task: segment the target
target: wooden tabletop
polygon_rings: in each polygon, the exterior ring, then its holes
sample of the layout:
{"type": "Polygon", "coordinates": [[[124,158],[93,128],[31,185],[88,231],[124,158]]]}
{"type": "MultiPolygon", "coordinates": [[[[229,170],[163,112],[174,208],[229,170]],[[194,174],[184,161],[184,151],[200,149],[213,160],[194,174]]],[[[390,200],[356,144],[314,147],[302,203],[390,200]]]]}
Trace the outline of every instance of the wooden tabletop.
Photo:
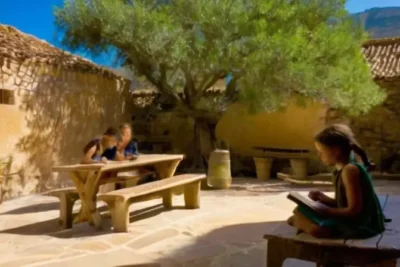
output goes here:
{"type": "Polygon", "coordinates": [[[137,159],[130,161],[113,161],[106,163],[85,164],[81,164],[58,166],[54,166],[52,169],[53,172],[58,172],[81,171],[112,171],[116,170],[121,171],[127,170],[136,167],[150,165],[167,161],[178,160],[182,160],[184,157],[184,155],[179,155],[157,154],[149,154],[147,155],[139,155],[137,159]]]}

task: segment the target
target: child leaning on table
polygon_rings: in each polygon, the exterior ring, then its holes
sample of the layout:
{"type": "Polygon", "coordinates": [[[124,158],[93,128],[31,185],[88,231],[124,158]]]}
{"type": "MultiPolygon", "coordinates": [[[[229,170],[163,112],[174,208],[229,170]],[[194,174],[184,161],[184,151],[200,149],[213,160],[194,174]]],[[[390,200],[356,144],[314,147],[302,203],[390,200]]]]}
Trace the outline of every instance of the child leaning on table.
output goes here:
{"type": "MultiPolygon", "coordinates": [[[[109,160],[121,161],[128,160],[132,160],[136,159],[139,153],[137,146],[137,141],[132,138],[132,128],[129,123],[124,123],[119,126],[119,133],[121,138],[115,146],[106,150],[101,156],[109,160]]],[[[157,178],[152,174],[148,174],[140,178],[137,184],[141,184],[154,181],[157,178]]],[[[154,169],[150,167],[144,167],[139,169],[139,172],[143,174],[154,172],[154,169]]]]}
{"type": "Polygon", "coordinates": [[[299,230],[316,237],[323,238],[367,238],[382,233],[385,229],[384,224],[385,220],[380,203],[374,189],[371,178],[365,166],[370,166],[370,162],[366,156],[365,152],[358,144],[350,128],[340,124],[336,124],[326,128],[315,137],[315,145],[321,159],[325,164],[337,167],[334,176],[335,198],[331,198],[319,191],[310,191],[309,196],[312,200],[321,202],[323,205],[316,211],[304,205],[299,205],[294,211],[294,215],[288,219],[288,223],[299,230]],[[354,154],[361,155],[364,164],[361,164],[354,160],[354,154]]]}
{"type": "Polygon", "coordinates": [[[132,129],[130,125],[126,123],[119,125],[119,130],[120,138],[118,142],[115,146],[109,148],[103,152],[102,156],[110,160],[121,161],[128,160],[132,160],[136,158],[138,154],[137,144],[136,140],[132,139],[132,129]]]}
{"type": "Polygon", "coordinates": [[[82,164],[88,164],[95,163],[104,162],[107,161],[100,156],[107,150],[117,145],[119,133],[117,129],[113,127],[109,127],[106,131],[101,137],[92,139],[83,149],[84,155],[81,161],[82,164]]]}

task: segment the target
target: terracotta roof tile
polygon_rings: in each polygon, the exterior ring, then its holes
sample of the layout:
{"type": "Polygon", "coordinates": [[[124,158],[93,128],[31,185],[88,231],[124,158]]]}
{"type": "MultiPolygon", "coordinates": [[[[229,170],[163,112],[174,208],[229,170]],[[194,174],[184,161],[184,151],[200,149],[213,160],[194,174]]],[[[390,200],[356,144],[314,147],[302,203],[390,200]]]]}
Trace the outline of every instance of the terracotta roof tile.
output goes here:
{"type": "Polygon", "coordinates": [[[400,79],[400,37],[398,38],[392,38],[382,39],[370,40],[364,43],[362,49],[365,56],[370,66],[375,79],[381,80],[382,79],[389,80],[400,79]]]}
{"type": "Polygon", "coordinates": [[[120,78],[120,76],[108,69],[95,64],[92,62],[82,57],[74,55],[55,47],[50,44],[31,35],[26,34],[11,26],[0,24],[0,56],[2,57],[11,58],[18,61],[23,61],[28,60],[36,62],[46,63],[52,65],[61,65],[65,68],[78,71],[100,74],[110,78],[120,78]]]}
{"type": "MultiPolygon", "coordinates": [[[[99,66],[88,60],[82,57],[74,55],[55,47],[50,44],[31,35],[26,34],[11,26],[0,24],[0,56],[14,59],[20,61],[28,60],[45,63],[53,65],[57,65],[61,64],[64,68],[85,72],[89,72],[107,76],[111,78],[121,78],[120,75],[104,67],[99,66]]],[[[400,37],[398,38],[392,38],[369,40],[362,45],[362,50],[370,66],[375,79],[383,79],[387,80],[400,79],[400,37]]],[[[148,94],[154,94],[156,90],[146,90],[148,94]]]]}

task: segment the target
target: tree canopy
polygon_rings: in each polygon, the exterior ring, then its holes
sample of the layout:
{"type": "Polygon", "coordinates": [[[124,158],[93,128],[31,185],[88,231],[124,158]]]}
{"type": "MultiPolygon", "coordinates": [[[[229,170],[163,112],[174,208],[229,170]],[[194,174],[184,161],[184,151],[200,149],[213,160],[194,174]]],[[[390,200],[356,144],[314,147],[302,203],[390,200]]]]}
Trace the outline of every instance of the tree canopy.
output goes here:
{"type": "MultiPolygon", "coordinates": [[[[384,100],[384,94],[374,82],[369,68],[362,54],[361,45],[367,38],[366,33],[354,23],[345,9],[345,0],[64,0],[63,6],[55,10],[56,22],[64,35],[63,42],[73,49],[87,49],[94,54],[116,48],[119,62],[129,66],[139,75],[143,76],[155,86],[163,96],[174,102],[176,106],[195,118],[217,111],[203,104],[204,94],[216,81],[229,75],[230,79],[222,98],[224,103],[239,101],[248,105],[255,110],[271,110],[280,107],[293,97],[300,99],[309,97],[326,102],[331,106],[345,110],[354,115],[367,111],[384,100]]],[[[219,105],[220,111],[227,106],[219,105]]]]}

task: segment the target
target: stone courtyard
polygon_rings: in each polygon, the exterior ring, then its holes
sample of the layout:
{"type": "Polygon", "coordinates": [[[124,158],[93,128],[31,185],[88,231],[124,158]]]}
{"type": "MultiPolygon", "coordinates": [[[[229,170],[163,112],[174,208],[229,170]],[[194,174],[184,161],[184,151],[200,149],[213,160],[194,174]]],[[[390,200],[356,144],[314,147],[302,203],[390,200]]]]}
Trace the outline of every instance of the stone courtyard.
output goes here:
{"type": "MultiPolygon", "coordinates": [[[[264,183],[248,178],[236,178],[229,190],[201,191],[201,208],[197,210],[183,210],[183,198],[178,196],[174,198],[175,209],[165,210],[160,203],[160,199],[131,205],[131,221],[129,233],[114,233],[110,230],[111,222],[106,209],[99,203],[105,219],[105,228],[98,232],[86,223],[77,224],[70,230],[62,230],[58,224],[58,199],[39,195],[31,195],[4,202],[0,207],[0,266],[5,267],[33,266],[60,267],[98,266],[105,267],[119,266],[166,267],[192,267],[265,266],[266,246],[263,236],[267,229],[277,226],[278,222],[286,220],[295,206],[286,197],[286,193],[291,190],[302,191],[309,191],[311,186],[295,186],[279,181],[264,183]]],[[[394,195],[400,194],[399,182],[391,181],[376,181],[378,194],[388,193],[394,195]]],[[[310,263],[288,260],[284,266],[316,266],[310,263]]],[[[320,190],[329,190],[329,187],[325,187],[320,190]]],[[[79,209],[79,202],[75,208],[79,209]]]]}

